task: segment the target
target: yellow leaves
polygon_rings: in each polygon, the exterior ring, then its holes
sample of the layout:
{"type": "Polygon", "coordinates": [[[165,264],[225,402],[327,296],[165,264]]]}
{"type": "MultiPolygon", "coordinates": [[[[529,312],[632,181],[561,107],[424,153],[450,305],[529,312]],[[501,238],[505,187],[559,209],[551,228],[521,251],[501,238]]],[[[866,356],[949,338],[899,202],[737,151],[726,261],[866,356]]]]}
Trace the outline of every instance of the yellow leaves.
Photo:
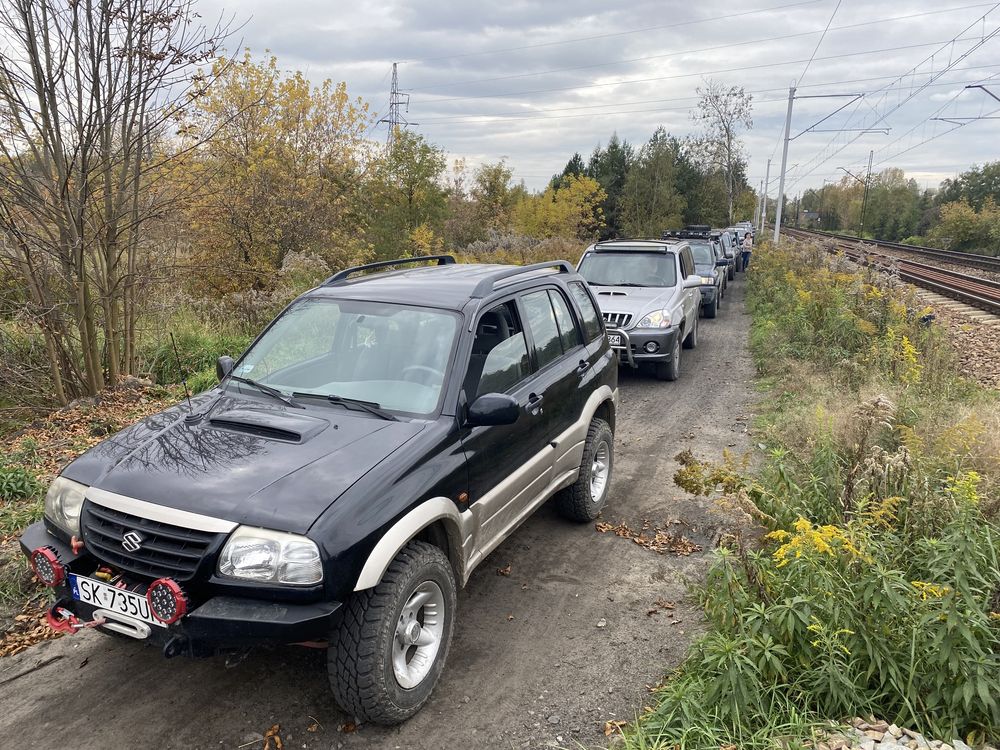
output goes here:
{"type": "Polygon", "coordinates": [[[952,589],[949,587],[921,581],[911,581],[911,584],[920,596],[921,601],[926,601],[930,599],[940,599],[951,593],[952,589]]]}
{"type": "Polygon", "coordinates": [[[961,472],[957,477],[948,475],[944,491],[959,507],[975,507],[981,501],[977,490],[982,480],[981,475],[975,471],[961,472]]]}
{"type": "Polygon", "coordinates": [[[561,237],[585,239],[592,236],[605,225],[601,204],[607,197],[597,181],[584,175],[564,176],[557,189],[550,185],[541,195],[525,195],[514,207],[513,218],[515,229],[519,232],[530,236],[544,238],[561,237]]]}

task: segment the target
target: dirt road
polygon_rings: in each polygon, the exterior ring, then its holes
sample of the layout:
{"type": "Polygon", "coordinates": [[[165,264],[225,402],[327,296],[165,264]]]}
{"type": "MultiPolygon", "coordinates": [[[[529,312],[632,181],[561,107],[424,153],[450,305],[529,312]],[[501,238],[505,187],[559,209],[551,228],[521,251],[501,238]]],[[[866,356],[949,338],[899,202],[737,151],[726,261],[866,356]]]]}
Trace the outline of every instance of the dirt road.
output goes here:
{"type": "Polygon", "coordinates": [[[646,688],[679,662],[702,621],[695,605],[685,597],[687,583],[700,578],[719,519],[707,506],[673,486],[674,456],[685,447],[706,458],[717,458],[724,447],[746,451],[752,368],[746,349],[748,318],[743,312],[742,276],[716,320],[702,320],[699,349],[683,352],[681,380],[672,384],[623,373],[612,495],[604,520],[638,529],[646,518],[656,524],[679,520],[673,527],[707,550],[684,557],[657,554],[619,537],[562,521],[549,506],[541,509],[479,567],[460,597],[456,635],[444,675],[426,709],[403,726],[389,729],[364,726],[353,732],[341,731],[348,719],[335,708],[328,689],[323,652],[295,648],[255,651],[240,663],[228,666],[223,659],[165,661],[157,650],[90,632],[45,643],[0,663],[0,735],[19,748],[262,748],[262,733],[277,723],[286,748],[532,748],[602,744],[604,721],[631,718],[649,701],[646,688]],[[648,614],[657,599],[676,603],[675,609],[648,614]]]}

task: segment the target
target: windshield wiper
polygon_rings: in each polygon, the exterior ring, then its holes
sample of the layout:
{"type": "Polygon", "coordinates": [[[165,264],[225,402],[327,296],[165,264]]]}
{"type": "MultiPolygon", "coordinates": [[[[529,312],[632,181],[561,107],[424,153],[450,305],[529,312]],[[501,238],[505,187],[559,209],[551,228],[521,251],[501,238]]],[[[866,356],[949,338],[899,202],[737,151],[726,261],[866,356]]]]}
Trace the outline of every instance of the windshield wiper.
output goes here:
{"type": "Polygon", "coordinates": [[[279,390],[267,385],[258,382],[252,379],[240,376],[230,375],[231,380],[251,386],[295,408],[305,408],[302,404],[298,403],[293,397],[286,395],[279,390]]]}
{"type": "Polygon", "coordinates": [[[303,397],[322,398],[331,403],[342,405],[349,409],[355,409],[367,412],[386,420],[393,421],[399,421],[397,417],[391,413],[381,408],[379,403],[346,397],[341,396],[334,394],[327,395],[315,393],[300,392],[296,392],[292,395],[303,397]]]}

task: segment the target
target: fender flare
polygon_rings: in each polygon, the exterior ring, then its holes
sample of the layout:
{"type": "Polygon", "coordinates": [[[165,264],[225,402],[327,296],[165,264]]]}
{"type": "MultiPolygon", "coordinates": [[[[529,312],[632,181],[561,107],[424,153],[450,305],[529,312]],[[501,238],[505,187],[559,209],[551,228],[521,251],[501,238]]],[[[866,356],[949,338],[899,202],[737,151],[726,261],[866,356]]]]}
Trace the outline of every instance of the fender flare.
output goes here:
{"type": "MultiPolygon", "coordinates": [[[[456,545],[461,551],[461,535],[462,519],[452,500],[444,497],[435,497],[427,500],[411,510],[393,524],[379,540],[368,556],[353,591],[360,591],[374,587],[380,582],[386,570],[405,545],[424,529],[439,520],[444,520],[448,533],[449,550],[445,553],[453,553],[456,545]]],[[[462,566],[462,561],[449,554],[454,565],[462,566]]],[[[461,570],[456,570],[456,574],[460,574],[461,570]]]]}

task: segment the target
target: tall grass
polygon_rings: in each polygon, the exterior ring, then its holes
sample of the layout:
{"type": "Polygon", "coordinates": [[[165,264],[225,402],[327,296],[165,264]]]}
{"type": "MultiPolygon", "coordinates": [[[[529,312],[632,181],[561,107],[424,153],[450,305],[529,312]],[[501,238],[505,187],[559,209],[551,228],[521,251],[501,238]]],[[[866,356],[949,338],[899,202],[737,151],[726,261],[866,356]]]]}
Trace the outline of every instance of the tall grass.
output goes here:
{"type": "Polygon", "coordinates": [[[750,344],[766,391],[757,428],[767,447],[762,466],[753,475],[730,459],[716,467],[688,457],[674,481],[699,495],[720,482],[726,487],[725,503],[743,518],[717,551],[701,598],[711,628],[658,693],[657,706],[625,734],[627,747],[674,748],[764,747],[787,735],[805,740],[820,722],[872,713],[950,741],[955,736],[977,741],[1000,733],[1000,526],[997,522],[1000,445],[997,435],[1000,411],[996,394],[980,390],[957,375],[948,343],[905,289],[868,271],[856,272],[815,247],[789,246],[757,249],[747,300],[754,317],[750,344]]]}

